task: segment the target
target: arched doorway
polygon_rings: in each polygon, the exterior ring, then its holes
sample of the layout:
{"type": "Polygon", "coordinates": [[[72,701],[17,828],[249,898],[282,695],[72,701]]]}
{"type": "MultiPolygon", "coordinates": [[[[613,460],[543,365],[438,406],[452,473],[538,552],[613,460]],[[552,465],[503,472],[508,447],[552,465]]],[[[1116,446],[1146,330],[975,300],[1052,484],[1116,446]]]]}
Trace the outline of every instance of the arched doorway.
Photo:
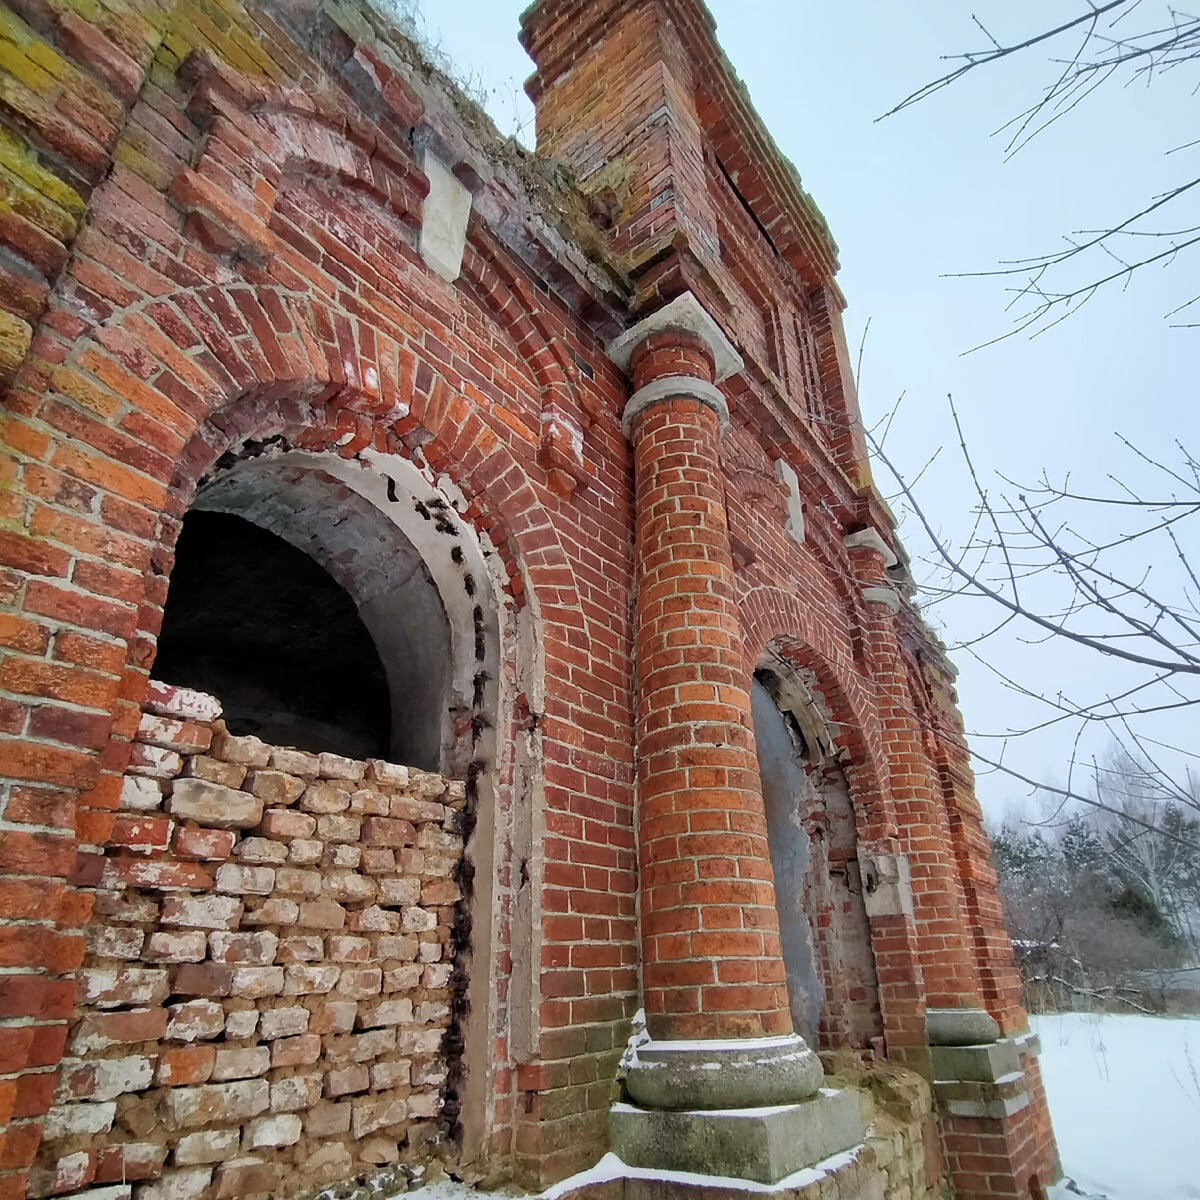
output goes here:
{"type": "Polygon", "coordinates": [[[828,720],[818,696],[792,665],[768,654],[755,672],[751,697],[783,953],[794,1027],[813,1045],[825,1050],[843,1047],[868,1048],[882,1033],[877,976],[863,895],[853,803],[828,720]]]}

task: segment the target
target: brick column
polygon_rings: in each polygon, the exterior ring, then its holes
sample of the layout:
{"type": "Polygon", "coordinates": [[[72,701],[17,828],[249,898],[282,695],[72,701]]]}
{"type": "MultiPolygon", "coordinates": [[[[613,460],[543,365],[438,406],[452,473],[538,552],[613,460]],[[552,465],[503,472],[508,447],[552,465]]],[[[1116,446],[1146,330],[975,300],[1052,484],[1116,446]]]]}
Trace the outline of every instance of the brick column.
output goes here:
{"type": "Polygon", "coordinates": [[[633,445],[636,488],[636,643],[643,973],[648,1028],[654,1037],[751,1037],[792,1032],[750,706],[744,679],[743,651],[718,454],[726,408],[714,381],[713,353],[696,333],[669,329],[648,335],[633,352],[630,365],[636,390],[624,418],[633,445]]]}
{"type": "Polygon", "coordinates": [[[817,1056],[792,1030],[730,548],[718,452],[729,409],[716,383],[742,364],[715,323],[688,293],[636,325],[610,348],[611,356],[630,372],[635,388],[622,420],[633,447],[636,490],[636,657],[639,837],[644,1000],[650,1039],[632,1054],[624,1086],[636,1106],[619,1106],[609,1116],[614,1149],[629,1165],[696,1170],[773,1182],[799,1166],[852,1144],[862,1136],[858,1112],[845,1092],[834,1102],[816,1094],[823,1074],[817,1056]],[[807,1146],[799,1132],[816,1123],[829,1134],[819,1147],[807,1146]]]}

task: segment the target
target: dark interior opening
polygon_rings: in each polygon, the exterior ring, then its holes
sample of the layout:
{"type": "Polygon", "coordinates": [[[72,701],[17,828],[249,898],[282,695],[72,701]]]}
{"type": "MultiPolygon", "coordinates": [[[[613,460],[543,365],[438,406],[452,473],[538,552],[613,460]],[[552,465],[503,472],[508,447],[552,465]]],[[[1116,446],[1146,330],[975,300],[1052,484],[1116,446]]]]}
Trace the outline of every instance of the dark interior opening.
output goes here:
{"type": "Polygon", "coordinates": [[[194,510],[184,517],[152,676],[164,682],[191,687],[217,696],[223,704],[225,721],[232,734],[253,734],[272,744],[337,753],[357,758],[390,756],[391,710],[388,680],[375,645],[349,594],[314,560],[277,535],[228,513],[194,510]]]}

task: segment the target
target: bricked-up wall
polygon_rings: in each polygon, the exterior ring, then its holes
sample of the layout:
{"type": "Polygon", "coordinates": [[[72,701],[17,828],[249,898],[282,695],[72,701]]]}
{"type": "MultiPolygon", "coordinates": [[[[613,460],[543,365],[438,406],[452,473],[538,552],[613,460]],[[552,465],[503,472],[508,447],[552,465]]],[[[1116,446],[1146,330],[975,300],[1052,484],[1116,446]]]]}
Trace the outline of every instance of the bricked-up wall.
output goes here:
{"type": "Polygon", "coordinates": [[[225,732],[218,702],[197,692],[154,684],[139,728],[97,894],[66,1050],[29,1196],[41,1197],[129,1181],[138,1200],[267,1195],[286,1197],[372,1169],[403,1152],[427,1153],[436,1133],[447,1066],[441,1047],[451,1016],[452,929],[463,843],[457,831],[465,800],[464,784],[400,766],[280,748],[225,732]]]}

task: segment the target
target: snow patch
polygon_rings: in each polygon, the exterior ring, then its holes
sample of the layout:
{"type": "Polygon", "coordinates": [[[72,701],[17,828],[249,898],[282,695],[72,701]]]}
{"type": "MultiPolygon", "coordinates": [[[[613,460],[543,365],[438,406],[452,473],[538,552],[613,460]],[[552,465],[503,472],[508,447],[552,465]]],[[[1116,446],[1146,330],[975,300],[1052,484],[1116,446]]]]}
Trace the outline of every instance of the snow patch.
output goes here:
{"type": "Polygon", "coordinates": [[[1042,1042],[1041,1070],[1066,1178],[1076,1185],[1062,1184],[1050,1192],[1051,1200],[1078,1200],[1082,1196],[1103,1200],[1200,1200],[1200,1020],[1136,1015],[1069,1013],[1031,1017],[1031,1026],[1042,1042]]]}

